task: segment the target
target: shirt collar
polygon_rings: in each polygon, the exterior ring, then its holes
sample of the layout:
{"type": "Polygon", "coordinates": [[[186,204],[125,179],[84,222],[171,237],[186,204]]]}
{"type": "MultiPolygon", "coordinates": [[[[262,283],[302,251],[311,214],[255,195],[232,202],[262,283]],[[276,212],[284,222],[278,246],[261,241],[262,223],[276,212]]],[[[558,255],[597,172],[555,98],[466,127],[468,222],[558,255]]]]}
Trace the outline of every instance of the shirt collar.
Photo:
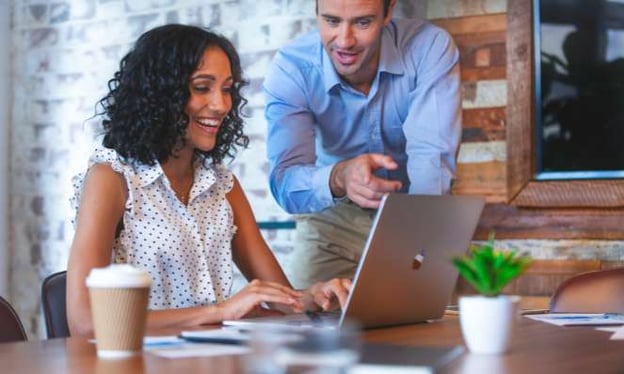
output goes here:
{"type": "Polygon", "coordinates": [[[396,75],[404,75],[404,67],[402,63],[401,53],[399,52],[393,36],[396,32],[392,32],[393,25],[392,23],[388,26],[384,27],[382,34],[381,53],[380,57],[379,72],[385,72],[396,75]]]}
{"type": "Polygon", "coordinates": [[[325,91],[328,93],[334,86],[340,85],[341,81],[339,77],[334,68],[333,64],[324,47],[321,40],[320,47],[320,51],[322,58],[322,62],[323,78],[325,87],[325,91]]]}
{"type": "Polygon", "coordinates": [[[193,187],[198,196],[199,195],[211,188],[217,180],[217,174],[216,169],[219,166],[211,166],[205,167],[201,161],[198,161],[198,165],[195,172],[193,187]]]}
{"type": "MultiPolygon", "coordinates": [[[[193,184],[193,189],[197,190],[197,193],[200,194],[210,188],[215,182],[217,178],[214,168],[210,167],[205,167],[201,161],[198,161],[193,184]]],[[[165,178],[165,174],[159,162],[153,165],[139,164],[137,167],[138,171],[141,176],[141,187],[143,188],[153,183],[160,178],[165,178]]]]}
{"type": "Polygon", "coordinates": [[[145,187],[155,182],[160,176],[164,175],[164,172],[161,167],[160,163],[156,162],[155,164],[151,165],[143,164],[138,162],[136,168],[138,173],[141,177],[140,179],[141,183],[141,187],[145,187]]]}
{"type": "MultiPolygon", "coordinates": [[[[391,74],[400,75],[404,74],[404,68],[401,62],[401,56],[395,44],[394,39],[389,26],[385,26],[382,31],[381,44],[381,51],[378,72],[386,72],[391,74]]],[[[321,59],[325,89],[327,93],[334,87],[341,84],[341,80],[335,70],[332,62],[321,41],[320,46],[321,59]]]]}

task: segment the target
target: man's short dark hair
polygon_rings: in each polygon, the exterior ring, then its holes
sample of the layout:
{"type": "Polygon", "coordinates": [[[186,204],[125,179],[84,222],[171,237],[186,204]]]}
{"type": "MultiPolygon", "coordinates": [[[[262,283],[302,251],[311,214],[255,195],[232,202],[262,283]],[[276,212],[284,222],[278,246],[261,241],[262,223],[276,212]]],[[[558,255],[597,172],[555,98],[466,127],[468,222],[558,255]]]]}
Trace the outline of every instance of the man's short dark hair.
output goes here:
{"type": "MultiPolygon", "coordinates": [[[[392,0],[385,0],[383,1],[384,11],[384,17],[386,17],[388,13],[389,9],[390,1],[392,0]]],[[[315,1],[316,6],[315,11],[317,15],[318,13],[318,0],[315,1]]]]}

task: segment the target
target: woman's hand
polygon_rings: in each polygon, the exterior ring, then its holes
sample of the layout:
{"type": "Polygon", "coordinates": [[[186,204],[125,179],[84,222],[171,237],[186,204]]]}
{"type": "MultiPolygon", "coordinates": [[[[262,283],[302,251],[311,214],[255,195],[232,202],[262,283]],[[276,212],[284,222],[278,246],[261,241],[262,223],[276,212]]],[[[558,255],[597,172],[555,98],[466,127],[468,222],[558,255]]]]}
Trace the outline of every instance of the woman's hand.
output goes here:
{"type": "Polygon", "coordinates": [[[320,307],[323,311],[329,311],[337,308],[338,307],[343,308],[346,304],[349,290],[350,291],[352,283],[350,279],[342,278],[335,278],[326,282],[318,282],[312,285],[306,292],[304,299],[306,310],[315,310],[320,307]]]}
{"type": "Polygon", "coordinates": [[[263,303],[268,304],[283,305],[293,310],[302,310],[303,306],[301,300],[303,296],[302,292],[296,291],[286,286],[273,282],[256,280],[252,280],[249,284],[226,301],[220,304],[222,320],[226,320],[239,319],[245,317],[257,316],[279,313],[262,307],[263,303]]]}

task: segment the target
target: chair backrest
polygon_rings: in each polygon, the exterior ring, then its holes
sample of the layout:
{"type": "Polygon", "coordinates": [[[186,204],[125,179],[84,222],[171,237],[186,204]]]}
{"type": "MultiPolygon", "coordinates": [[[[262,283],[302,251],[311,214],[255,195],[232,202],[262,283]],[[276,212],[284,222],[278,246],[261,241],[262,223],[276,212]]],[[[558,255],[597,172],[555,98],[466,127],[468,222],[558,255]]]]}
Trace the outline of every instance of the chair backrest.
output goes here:
{"type": "Polygon", "coordinates": [[[561,283],[552,296],[550,302],[550,312],[556,312],[591,313],[602,313],[611,312],[624,313],[624,268],[614,268],[605,270],[595,271],[579,274],[561,283]]]}
{"type": "Polygon", "coordinates": [[[25,341],[27,340],[27,336],[20,319],[15,310],[7,300],[0,296],[0,343],[8,342],[25,341]]]}
{"type": "Polygon", "coordinates": [[[42,305],[48,338],[57,338],[70,336],[67,320],[66,311],[66,271],[61,271],[50,275],[43,280],[41,293],[42,305]]]}

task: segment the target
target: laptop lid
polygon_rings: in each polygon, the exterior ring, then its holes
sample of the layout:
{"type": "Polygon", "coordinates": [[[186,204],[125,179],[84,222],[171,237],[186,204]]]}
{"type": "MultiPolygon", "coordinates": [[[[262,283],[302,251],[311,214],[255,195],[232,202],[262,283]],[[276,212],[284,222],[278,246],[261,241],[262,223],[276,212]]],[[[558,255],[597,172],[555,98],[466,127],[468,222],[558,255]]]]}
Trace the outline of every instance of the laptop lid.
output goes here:
{"type": "Polygon", "coordinates": [[[465,254],[469,247],[485,203],[484,198],[478,197],[443,195],[413,195],[394,193],[384,197],[373,222],[366,245],[353,281],[353,286],[339,323],[349,319],[355,320],[364,328],[379,327],[420,322],[441,318],[454,290],[458,274],[451,261],[452,257],[465,254]]]}
{"type": "MultiPolygon", "coordinates": [[[[384,196],[372,224],[345,308],[334,322],[339,326],[348,320],[356,321],[362,328],[369,328],[414,323],[441,318],[454,290],[458,275],[451,261],[451,257],[465,254],[468,249],[485,202],[481,197],[442,195],[413,195],[394,193],[384,196]]],[[[240,327],[274,326],[278,325],[306,327],[314,327],[315,323],[304,315],[287,315],[278,317],[264,317],[227,321],[222,324],[240,327]]],[[[326,326],[332,322],[325,320],[322,325],[326,326]]]]}

